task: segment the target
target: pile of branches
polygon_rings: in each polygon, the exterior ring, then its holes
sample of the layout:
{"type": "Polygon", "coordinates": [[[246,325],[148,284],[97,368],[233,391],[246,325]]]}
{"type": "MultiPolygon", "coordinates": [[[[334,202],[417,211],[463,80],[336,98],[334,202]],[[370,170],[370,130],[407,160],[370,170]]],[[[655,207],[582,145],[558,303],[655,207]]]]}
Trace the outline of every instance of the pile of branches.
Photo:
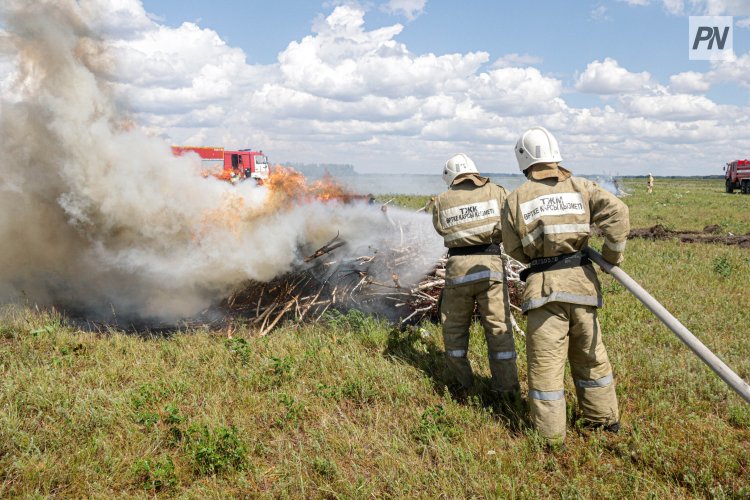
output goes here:
{"type": "MultiPolygon", "coordinates": [[[[364,255],[351,257],[351,250],[343,252],[348,243],[336,237],[305,258],[306,267],[283,275],[267,283],[249,282],[225,300],[221,307],[232,316],[242,317],[258,329],[261,336],[266,335],[284,320],[290,320],[298,323],[319,321],[330,310],[335,309],[344,312],[350,309],[356,309],[382,317],[395,325],[404,326],[428,320],[439,321],[439,306],[441,294],[444,287],[446,257],[430,263],[420,254],[418,235],[406,236],[400,226],[400,245],[387,244],[364,255]],[[414,269],[432,269],[419,276],[412,276],[414,269]]],[[[525,266],[503,254],[509,285],[511,307],[517,312],[524,284],[517,275],[525,266]]],[[[512,318],[513,327],[523,335],[514,318],[512,318]]]]}

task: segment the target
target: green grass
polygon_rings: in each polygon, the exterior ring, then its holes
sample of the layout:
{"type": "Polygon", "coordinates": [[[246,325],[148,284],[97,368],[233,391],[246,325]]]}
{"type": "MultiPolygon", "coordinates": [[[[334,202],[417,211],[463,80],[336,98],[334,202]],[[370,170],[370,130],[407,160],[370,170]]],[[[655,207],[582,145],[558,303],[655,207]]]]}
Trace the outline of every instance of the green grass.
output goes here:
{"type": "Polygon", "coordinates": [[[750,196],[737,192],[730,194],[725,193],[723,179],[702,180],[694,179],[662,179],[656,178],[654,184],[654,192],[650,195],[646,193],[645,179],[625,179],[625,188],[634,195],[624,198],[630,207],[631,223],[632,227],[649,227],[659,223],[672,230],[700,230],[709,225],[719,225],[722,233],[745,234],[750,232],[750,196]]]}
{"type": "MultiPolygon", "coordinates": [[[[602,276],[606,303],[599,316],[618,384],[623,430],[615,436],[579,428],[573,407],[575,393],[569,375],[565,383],[571,420],[565,448],[550,453],[529,425],[525,407],[510,411],[492,402],[483,336],[477,323],[472,328],[471,359],[479,376],[469,399],[457,402],[446,389],[439,325],[427,324],[400,332],[358,311],[329,315],[324,323],[297,328],[287,324],[263,339],[247,328],[228,340],[223,332],[191,329],[166,337],[139,337],[114,331],[97,334],[79,331],[54,312],[8,307],[0,315],[0,497],[95,497],[160,495],[198,498],[236,496],[337,498],[384,497],[750,497],[750,408],[626,291],[608,276],[602,276]]],[[[623,267],[747,381],[750,377],[750,313],[746,296],[750,275],[750,251],[734,247],[661,241],[631,240],[623,267]]],[[[652,225],[651,208],[679,229],[698,228],[713,222],[703,209],[716,201],[715,215],[727,217],[726,229],[746,227],[747,221],[721,205],[749,203],[750,196],[730,195],[696,184],[673,186],[669,194],[696,190],[699,196],[679,198],[682,205],[653,208],[667,193],[658,178],[654,195],[637,192],[627,198],[635,226],[652,225]]],[[[526,390],[524,339],[517,338],[522,389],[526,390]]]]}
{"type": "Polygon", "coordinates": [[[376,203],[382,203],[391,202],[391,204],[404,208],[417,210],[425,206],[425,205],[429,200],[431,196],[421,195],[408,195],[396,194],[394,195],[381,195],[376,197],[376,203]]]}
{"type": "MultiPolygon", "coordinates": [[[[719,225],[722,233],[732,232],[738,236],[750,232],[750,196],[738,193],[728,194],[724,192],[724,183],[722,179],[703,180],[699,179],[655,179],[654,192],[650,195],[646,193],[645,179],[627,179],[623,180],[624,188],[632,195],[622,198],[630,208],[631,224],[633,228],[650,227],[659,223],[672,230],[700,230],[709,225],[719,225]]],[[[415,210],[423,207],[430,197],[413,195],[382,195],[377,198],[378,202],[393,200],[394,204],[415,210]]]]}

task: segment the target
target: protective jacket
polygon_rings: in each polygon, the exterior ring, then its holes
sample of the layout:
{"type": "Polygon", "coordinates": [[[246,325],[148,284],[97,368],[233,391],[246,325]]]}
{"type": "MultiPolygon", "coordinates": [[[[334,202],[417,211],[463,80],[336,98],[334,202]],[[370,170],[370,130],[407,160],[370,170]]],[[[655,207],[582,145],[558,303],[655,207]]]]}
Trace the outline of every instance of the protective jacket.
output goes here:
{"type": "MultiPolygon", "coordinates": [[[[622,260],[629,228],[629,214],[627,206],[619,199],[592,181],[571,176],[570,172],[556,164],[535,165],[529,180],[508,196],[503,213],[502,237],[506,253],[523,263],[546,257],[554,257],[579,251],[587,246],[593,225],[597,225],[605,238],[602,253],[607,262],[619,264],[622,260]]],[[[592,264],[568,268],[544,271],[530,274],[527,280],[522,307],[524,311],[537,308],[549,302],[561,302],[602,307],[601,287],[592,264]]]]}
{"type": "Polygon", "coordinates": [[[514,341],[512,332],[507,285],[499,245],[501,241],[501,213],[507,194],[505,189],[476,174],[463,174],[455,178],[446,192],[436,197],[433,212],[433,222],[436,230],[444,239],[445,246],[449,248],[449,257],[446,266],[446,284],[441,303],[441,316],[444,342],[448,366],[465,390],[472,385],[472,369],[468,357],[470,326],[475,306],[479,309],[487,343],[492,389],[499,394],[518,394],[519,388],[514,341]]]}
{"type": "MultiPolygon", "coordinates": [[[[436,197],[433,210],[433,223],[436,230],[444,239],[444,244],[448,249],[502,243],[501,223],[501,211],[507,196],[507,191],[502,187],[477,174],[464,174],[455,180],[447,191],[436,197]]],[[[458,286],[482,280],[503,282],[503,265],[500,255],[474,254],[449,257],[446,266],[446,287],[458,286]]]]}

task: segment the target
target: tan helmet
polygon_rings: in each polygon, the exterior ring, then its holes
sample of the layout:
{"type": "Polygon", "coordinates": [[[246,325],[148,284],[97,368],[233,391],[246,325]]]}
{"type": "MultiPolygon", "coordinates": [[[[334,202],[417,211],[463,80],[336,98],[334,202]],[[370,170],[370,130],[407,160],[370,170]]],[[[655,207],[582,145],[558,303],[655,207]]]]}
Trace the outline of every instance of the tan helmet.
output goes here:
{"type": "Polygon", "coordinates": [[[450,186],[456,177],[461,174],[468,173],[479,173],[473,161],[466,155],[461,153],[460,153],[451,157],[445,164],[443,168],[442,178],[446,185],[450,186]]]}
{"type": "Polygon", "coordinates": [[[517,142],[515,148],[515,152],[519,167],[522,172],[531,166],[538,163],[554,163],[562,161],[557,140],[549,131],[542,127],[533,127],[524,132],[517,142]]]}

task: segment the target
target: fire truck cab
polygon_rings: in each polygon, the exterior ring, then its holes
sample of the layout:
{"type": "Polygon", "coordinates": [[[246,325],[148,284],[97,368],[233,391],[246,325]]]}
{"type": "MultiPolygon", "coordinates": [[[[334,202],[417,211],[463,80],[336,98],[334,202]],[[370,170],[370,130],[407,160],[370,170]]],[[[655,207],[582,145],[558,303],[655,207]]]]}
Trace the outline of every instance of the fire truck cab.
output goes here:
{"type": "Polygon", "coordinates": [[[242,180],[251,178],[261,182],[268,178],[269,172],[269,165],[267,156],[261,151],[254,151],[250,149],[244,149],[233,151],[218,147],[172,146],[172,152],[176,157],[191,152],[198,154],[206,170],[220,170],[222,175],[219,177],[229,180],[242,180]]]}
{"type": "Polygon", "coordinates": [[[750,194],[750,161],[746,159],[742,160],[736,160],[726,164],[724,168],[725,174],[725,188],[727,193],[732,193],[736,189],[740,189],[745,194],[750,194]]]}

